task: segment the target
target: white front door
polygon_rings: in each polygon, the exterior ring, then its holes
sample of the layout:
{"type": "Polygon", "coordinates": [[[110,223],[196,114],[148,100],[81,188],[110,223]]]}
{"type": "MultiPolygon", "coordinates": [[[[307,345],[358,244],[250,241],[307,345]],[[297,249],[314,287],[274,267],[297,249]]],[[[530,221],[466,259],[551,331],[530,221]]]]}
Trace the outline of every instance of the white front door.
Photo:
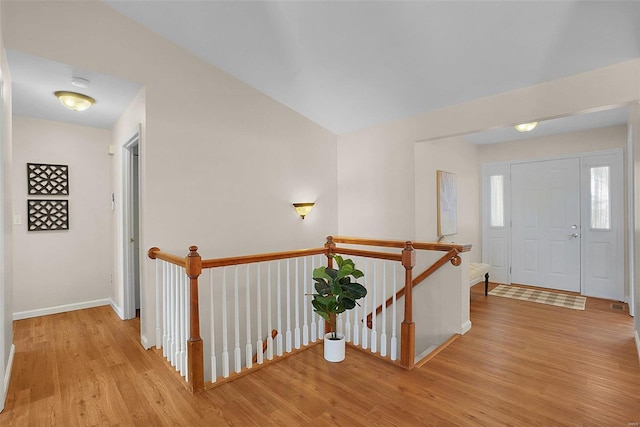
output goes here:
{"type": "Polygon", "coordinates": [[[516,283],[580,293],[581,230],[580,211],[580,162],[578,158],[565,159],[515,164],[511,164],[512,238],[512,263],[511,282],[516,283]]]}

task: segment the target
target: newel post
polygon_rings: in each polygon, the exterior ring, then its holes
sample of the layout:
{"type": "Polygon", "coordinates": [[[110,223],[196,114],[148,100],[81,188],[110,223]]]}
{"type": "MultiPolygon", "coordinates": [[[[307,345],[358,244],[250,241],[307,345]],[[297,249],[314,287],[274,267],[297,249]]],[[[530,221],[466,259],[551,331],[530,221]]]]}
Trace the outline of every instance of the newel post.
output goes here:
{"type": "Polygon", "coordinates": [[[197,251],[198,246],[190,246],[188,255],[185,259],[186,273],[190,280],[190,336],[187,343],[188,357],[188,384],[191,392],[196,393],[204,390],[204,372],[203,343],[200,334],[199,312],[198,289],[198,278],[202,270],[202,260],[197,251]]]}
{"type": "Polygon", "coordinates": [[[412,274],[412,270],[416,263],[416,254],[411,241],[407,241],[402,252],[402,264],[405,269],[404,319],[401,325],[401,365],[409,369],[413,368],[415,361],[415,325],[413,321],[413,312],[412,291],[413,285],[412,274]]]}
{"type": "Polygon", "coordinates": [[[335,249],[336,245],[333,240],[333,236],[327,236],[325,246],[324,244],[325,249],[326,247],[327,265],[329,268],[333,268],[333,259],[330,255],[336,254],[335,253],[335,249]]]}
{"type": "MultiPolygon", "coordinates": [[[[333,259],[331,255],[335,254],[335,249],[336,245],[333,240],[333,236],[327,236],[325,245],[324,246],[326,250],[325,254],[327,257],[327,268],[333,268],[333,259]]],[[[332,327],[332,323],[325,320],[325,324],[324,328],[325,332],[331,331],[332,327]]],[[[334,313],[330,316],[336,316],[334,313]]],[[[335,319],[331,319],[334,321],[335,323],[335,319]]]]}

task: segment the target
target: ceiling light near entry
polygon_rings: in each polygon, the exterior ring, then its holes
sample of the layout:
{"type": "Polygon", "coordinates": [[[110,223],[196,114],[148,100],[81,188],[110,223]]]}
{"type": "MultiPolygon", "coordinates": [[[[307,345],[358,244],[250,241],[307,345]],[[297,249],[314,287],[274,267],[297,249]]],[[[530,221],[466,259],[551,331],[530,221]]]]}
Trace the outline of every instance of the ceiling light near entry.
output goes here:
{"type": "Polygon", "coordinates": [[[78,93],[74,92],[62,91],[56,91],[54,94],[64,106],[71,110],[76,111],[83,111],[88,109],[95,103],[95,99],[85,95],[78,93]]]}
{"type": "Polygon", "coordinates": [[[522,132],[528,132],[534,129],[538,124],[538,122],[533,122],[529,123],[519,124],[515,126],[514,126],[517,131],[522,132]]]}

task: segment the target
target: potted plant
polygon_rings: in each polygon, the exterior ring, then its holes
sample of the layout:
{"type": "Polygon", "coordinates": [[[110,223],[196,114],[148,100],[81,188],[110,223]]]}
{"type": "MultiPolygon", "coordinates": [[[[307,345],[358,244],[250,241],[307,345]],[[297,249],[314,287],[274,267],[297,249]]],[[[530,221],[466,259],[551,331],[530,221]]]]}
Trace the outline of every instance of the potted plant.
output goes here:
{"type": "Polygon", "coordinates": [[[337,333],[336,322],[337,315],[355,307],[358,299],[363,298],[367,293],[366,287],[354,281],[364,276],[363,272],[357,269],[352,259],[344,259],[338,255],[330,255],[335,261],[338,268],[320,267],[313,270],[313,278],[316,292],[313,296],[312,303],[314,310],[318,314],[330,324],[331,330],[324,336],[324,356],[327,361],[338,362],[344,360],[345,350],[344,336],[337,333]]]}

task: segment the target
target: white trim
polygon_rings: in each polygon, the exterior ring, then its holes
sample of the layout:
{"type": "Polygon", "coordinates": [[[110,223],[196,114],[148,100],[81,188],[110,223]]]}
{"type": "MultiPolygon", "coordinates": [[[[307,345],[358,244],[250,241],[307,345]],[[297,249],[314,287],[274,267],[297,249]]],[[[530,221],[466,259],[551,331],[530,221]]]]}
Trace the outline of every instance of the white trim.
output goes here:
{"type": "Polygon", "coordinates": [[[121,320],[127,320],[124,318],[124,314],[122,310],[116,303],[112,298],[109,299],[109,304],[115,313],[119,316],[121,320]]]}
{"type": "MultiPolygon", "coordinates": [[[[130,243],[133,233],[133,221],[132,212],[134,203],[131,191],[133,168],[133,161],[136,161],[138,165],[138,205],[140,208],[141,192],[140,166],[141,144],[141,125],[138,124],[133,134],[122,146],[122,166],[123,224],[123,274],[122,278],[123,292],[122,312],[124,316],[123,319],[131,319],[136,317],[134,275],[135,273],[134,260],[137,256],[140,271],[143,264],[141,258],[140,253],[134,253],[130,243]],[[132,151],[133,147],[138,147],[138,160],[135,160],[132,151]]],[[[138,239],[138,245],[141,244],[139,231],[137,236],[132,237],[138,239]]],[[[140,286],[143,278],[139,277],[140,286]]],[[[141,277],[141,271],[137,272],[141,277]]],[[[140,218],[140,211],[138,215],[140,218]]],[[[139,217],[138,224],[140,224],[139,217]]]]}
{"type": "Polygon", "coordinates": [[[151,348],[151,346],[148,339],[145,335],[141,335],[141,344],[145,350],[147,350],[151,348]]]}
{"type": "Polygon", "coordinates": [[[628,132],[627,153],[627,205],[628,209],[627,214],[628,270],[628,284],[626,299],[629,305],[629,314],[635,318],[635,169],[633,131],[633,125],[630,125],[628,132]]]}
{"type": "Polygon", "coordinates": [[[2,396],[0,396],[0,412],[3,411],[6,400],[8,390],[10,382],[12,367],[15,351],[15,346],[16,345],[12,344],[7,362],[4,378],[4,382],[2,392],[2,396]]]}
{"type": "Polygon", "coordinates": [[[472,323],[469,319],[468,321],[464,322],[461,327],[461,335],[463,335],[467,333],[472,327],[472,323]]]}
{"type": "Polygon", "coordinates": [[[635,333],[635,341],[638,354],[639,359],[640,361],[640,336],[638,330],[636,330],[635,333]]]}
{"type": "Polygon", "coordinates": [[[418,355],[416,355],[414,359],[414,363],[417,363],[426,357],[431,353],[436,350],[440,346],[432,345],[423,352],[418,355]]]}
{"type": "Polygon", "coordinates": [[[13,320],[18,320],[54,314],[102,306],[106,305],[110,305],[111,298],[104,298],[106,299],[101,299],[82,302],[62,305],[39,309],[17,312],[13,312],[13,320]]]}

